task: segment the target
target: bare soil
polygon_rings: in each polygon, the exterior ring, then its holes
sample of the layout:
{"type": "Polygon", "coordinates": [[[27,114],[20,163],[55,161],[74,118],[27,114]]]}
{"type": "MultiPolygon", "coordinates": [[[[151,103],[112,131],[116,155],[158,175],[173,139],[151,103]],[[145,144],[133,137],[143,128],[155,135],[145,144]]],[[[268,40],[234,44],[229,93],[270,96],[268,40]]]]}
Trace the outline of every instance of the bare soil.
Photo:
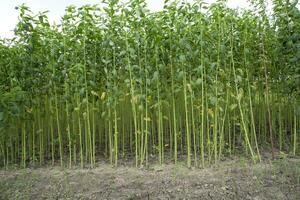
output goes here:
{"type": "Polygon", "coordinates": [[[193,168],[189,169],[185,167],[184,163],[163,165],[164,166],[154,165],[147,169],[122,166],[114,168],[107,164],[99,164],[99,166],[93,169],[62,169],[58,167],[52,168],[48,167],[33,169],[11,170],[0,170],[0,199],[6,200],[13,199],[82,199],[192,199],[215,200],[231,200],[235,199],[248,200],[300,200],[300,158],[283,158],[272,161],[267,161],[257,164],[252,164],[245,159],[237,158],[230,160],[222,161],[204,169],[193,168]]]}

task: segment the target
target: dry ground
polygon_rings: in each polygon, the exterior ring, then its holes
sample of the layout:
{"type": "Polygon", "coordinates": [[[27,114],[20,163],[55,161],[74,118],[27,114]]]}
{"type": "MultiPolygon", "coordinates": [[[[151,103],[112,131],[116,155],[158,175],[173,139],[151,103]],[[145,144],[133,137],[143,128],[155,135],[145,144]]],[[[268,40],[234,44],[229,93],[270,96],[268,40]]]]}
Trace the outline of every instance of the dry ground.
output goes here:
{"type": "Polygon", "coordinates": [[[11,170],[0,170],[0,199],[6,200],[13,199],[81,199],[177,199],[230,200],[234,199],[249,200],[300,200],[300,158],[283,158],[272,161],[267,161],[257,164],[250,164],[244,159],[239,158],[220,162],[210,167],[203,169],[188,169],[182,164],[175,165],[153,166],[148,169],[139,169],[132,167],[120,166],[122,167],[114,168],[107,164],[102,164],[94,169],[61,169],[57,167],[53,168],[48,167],[35,169],[11,170]]]}

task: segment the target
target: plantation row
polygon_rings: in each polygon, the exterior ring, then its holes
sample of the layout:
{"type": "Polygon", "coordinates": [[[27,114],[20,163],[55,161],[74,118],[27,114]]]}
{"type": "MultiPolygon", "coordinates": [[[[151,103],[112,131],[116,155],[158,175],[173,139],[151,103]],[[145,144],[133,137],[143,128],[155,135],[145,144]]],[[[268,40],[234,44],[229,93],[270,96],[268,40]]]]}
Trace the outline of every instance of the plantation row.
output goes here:
{"type": "Polygon", "coordinates": [[[167,161],[176,162],[184,157],[188,167],[203,167],[224,157],[244,153],[255,162],[261,161],[261,152],[266,151],[274,153],[278,150],[297,155],[300,150],[300,99],[300,13],[296,6],[297,2],[273,0],[274,7],[272,15],[267,15],[265,1],[253,1],[253,10],[232,10],[222,1],[209,6],[200,1],[190,4],[182,2],[174,3],[165,2],[164,11],[152,13],[148,11],[144,0],[133,0],[126,4],[122,4],[117,0],[104,2],[104,6],[84,6],[80,8],[68,7],[59,25],[50,25],[45,12],[33,15],[25,5],[18,7],[20,14],[14,39],[0,41],[0,166],[18,165],[22,167],[58,163],[62,166],[80,165],[94,167],[100,160],[109,160],[112,165],[117,166],[119,160],[131,158],[136,166],[148,165],[152,159],[162,164],[167,161]]]}

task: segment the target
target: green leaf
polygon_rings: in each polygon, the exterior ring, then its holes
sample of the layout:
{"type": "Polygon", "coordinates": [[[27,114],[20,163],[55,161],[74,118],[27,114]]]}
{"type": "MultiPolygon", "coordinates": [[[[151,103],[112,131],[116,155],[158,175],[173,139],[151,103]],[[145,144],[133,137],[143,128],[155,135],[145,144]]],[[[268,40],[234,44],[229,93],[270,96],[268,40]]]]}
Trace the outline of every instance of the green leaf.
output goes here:
{"type": "Polygon", "coordinates": [[[185,55],[181,55],[180,54],[179,59],[181,62],[186,62],[186,58],[185,55]]]}
{"type": "Polygon", "coordinates": [[[195,85],[200,85],[202,83],[202,79],[200,78],[199,78],[195,81],[195,85]]]}
{"type": "Polygon", "coordinates": [[[4,118],[4,113],[2,112],[0,112],[0,120],[1,122],[4,118]]]}
{"type": "Polygon", "coordinates": [[[157,71],[155,71],[153,75],[153,80],[158,80],[159,76],[159,72],[157,71]]]}
{"type": "Polygon", "coordinates": [[[236,97],[238,101],[242,101],[241,100],[243,96],[243,91],[244,90],[240,89],[238,95],[237,93],[237,97],[236,97]]]}
{"type": "Polygon", "coordinates": [[[234,104],[230,105],[230,110],[233,111],[237,106],[237,104],[234,104]]]}

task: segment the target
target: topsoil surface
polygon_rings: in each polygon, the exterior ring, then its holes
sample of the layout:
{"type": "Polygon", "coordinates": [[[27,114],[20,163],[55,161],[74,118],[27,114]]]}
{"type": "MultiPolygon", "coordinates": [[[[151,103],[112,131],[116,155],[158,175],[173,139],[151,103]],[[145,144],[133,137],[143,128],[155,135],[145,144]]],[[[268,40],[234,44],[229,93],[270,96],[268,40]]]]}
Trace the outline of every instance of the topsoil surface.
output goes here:
{"type": "Polygon", "coordinates": [[[32,169],[6,170],[0,170],[0,199],[6,200],[13,199],[26,199],[30,200],[39,199],[135,199],[192,199],[215,200],[232,200],[236,199],[247,200],[300,200],[300,158],[289,158],[279,159],[272,161],[267,161],[257,164],[252,164],[245,160],[239,158],[220,162],[204,169],[193,168],[189,169],[184,166],[184,163],[163,165],[164,166],[155,165],[146,169],[131,167],[121,166],[114,168],[107,164],[99,164],[99,166],[93,169],[63,169],[56,167],[52,168],[48,167],[32,169]]]}

